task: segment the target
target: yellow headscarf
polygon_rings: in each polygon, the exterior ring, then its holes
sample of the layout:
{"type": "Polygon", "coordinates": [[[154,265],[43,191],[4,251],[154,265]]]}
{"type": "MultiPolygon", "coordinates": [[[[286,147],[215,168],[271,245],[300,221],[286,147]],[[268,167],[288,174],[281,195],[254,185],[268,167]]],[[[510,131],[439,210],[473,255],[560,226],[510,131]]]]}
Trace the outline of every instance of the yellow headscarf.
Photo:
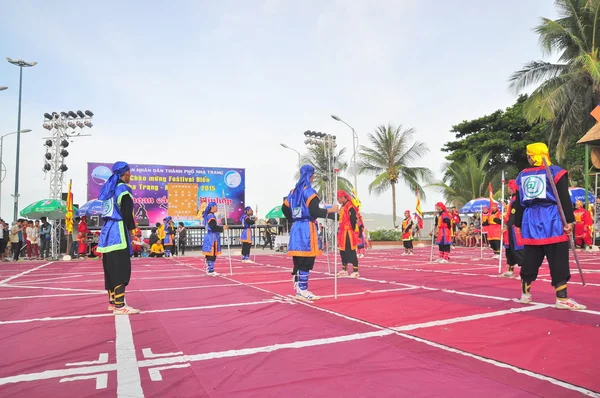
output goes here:
{"type": "Polygon", "coordinates": [[[545,158],[548,165],[552,165],[550,160],[548,147],[543,143],[540,142],[536,143],[527,145],[527,153],[531,158],[535,166],[542,166],[543,164],[542,158],[543,159],[545,158]]]}

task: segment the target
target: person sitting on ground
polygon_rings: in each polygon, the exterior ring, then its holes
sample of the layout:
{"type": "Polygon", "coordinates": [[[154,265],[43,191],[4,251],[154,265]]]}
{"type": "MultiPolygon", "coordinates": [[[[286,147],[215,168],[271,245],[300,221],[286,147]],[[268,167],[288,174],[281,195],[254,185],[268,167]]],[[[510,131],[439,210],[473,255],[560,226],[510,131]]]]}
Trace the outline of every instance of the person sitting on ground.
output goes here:
{"type": "Polygon", "coordinates": [[[153,244],[151,248],[149,257],[163,257],[164,255],[164,247],[160,241],[157,241],[157,242],[153,244]]]}

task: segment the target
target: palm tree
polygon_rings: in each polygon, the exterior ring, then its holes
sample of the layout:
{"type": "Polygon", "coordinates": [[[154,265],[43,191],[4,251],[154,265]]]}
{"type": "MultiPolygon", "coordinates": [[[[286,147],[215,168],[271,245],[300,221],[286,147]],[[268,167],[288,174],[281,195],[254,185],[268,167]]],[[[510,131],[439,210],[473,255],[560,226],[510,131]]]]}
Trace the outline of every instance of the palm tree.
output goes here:
{"type": "Polygon", "coordinates": [[[426,167],[410,167],[412,163],[420,159],[429,151],[424,143],[417,141],[412,143],[415,130],[411,128],[403,130],[401,125],[396,127],[388,124],[388,126],[380,125],[373,134],[368,134],[368,139],[372,147],[361,146],[359,155],[361,160],[359,167],[359,172],[374,175],[375,179],[369,184],[369,193],[382,194],[391,188],[393,205],[393,223],[396,228],[396,185],[402,180],[413,192],[420,191],[422,199],[426,199],[421,183],[430,181],[433,173],[426,167]]]}
{"type": "Polygon", "coordinates": [[[541,24],[535,28],[543,51],[548,54],[559,53],[558,63],[539,61],[530,62],[510,78],[512,88],[519,92],[531,85],[541,83],[526,102],[524,111],[526,119],[531,123],[538,121],[548,122],[549,141],[556,146],[556,152],[559,160],[563,159],[570,139],[579,139],[594,123],[594,119],[588,114],[600,101],[600,65],[599,56],[600,34],[600,0],[554,0],[561,17],[555,21],[543,17],[541,24]]]}
{"type": "MultiPolygon", "coordinates": [[[[342,172],[346,170],[348,165],[343,159],[346,149],[343,148],[333,156],[337,161],[335,165],[330,165],[325,146],[322,145],[308,147],[308,152],[301,157],[301,162],[304,164],[309,164],[315,168],[315,178],[313,183],[313,187],[323,199],[325,195],[327,183],[324,178],[328,175],[327,170],[337,167],[342,172]]],[[[343,177],[338,176],[338,184],[337,188],[349,192],[352,190],[352,185],[350,181],[343,177]]],[[[297,179],[299,178],[299,170],[294,177],[297,179]]]]}
{"type": "MultiPolygon", "coordinates": [[[[469,201],[476,198],[488,196],[488,186],[490,182],[497,187],[501,184],[501,172],[495,174],[488,170],[487,166],[490,160],[491,154],[486,153],[478,160],[474,154],[468,154],[462,161],[455,161],[444,166],[445,173],[442,180],[430,185],[443,194],[445,201],[459,208],[463,206],[469,201]]],[[[516,175],[518,170],[514,167],[510,167],[505,170],[505,177],[516,175]]],[[[501,190],[494,195],[500,200],[501,190]]]]}

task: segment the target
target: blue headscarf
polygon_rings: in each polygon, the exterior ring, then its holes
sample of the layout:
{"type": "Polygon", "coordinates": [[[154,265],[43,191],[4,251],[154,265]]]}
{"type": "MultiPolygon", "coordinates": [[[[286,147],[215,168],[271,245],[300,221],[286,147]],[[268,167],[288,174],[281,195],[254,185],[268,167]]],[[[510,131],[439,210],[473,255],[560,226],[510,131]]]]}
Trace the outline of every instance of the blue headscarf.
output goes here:
{"type": "Polygon", "coordinates": [[[300,206],[303,201],[303,188],[312,188],[310,180],[314,173],[314,167],[310,165],[303,165],[300,170],[300,177],[294,189],[294,191],[291,195],[291,199],[289,204],[291,208],[296,208],[300,206]]]}
{"type": "Polygon", "coordinates": [[[99,200],[107,200],[111,198],[115,195],[115,189],[121,177],[125,173],[130,170],[130,166],[126,162],[120,161],[114,164],[112,168],[113,173],[105,183],[102,187],[100,193],[98,197],[99,200]]]}
{"type": "Polygon", "coordinates": [[[212,207],[217,206],[216,202],[212,201],[208,203],[203,213],[203,219],[206,226],[207,222],[207,218],[208,216],[211,212],[212,207]]]}
{"type": "Polygon", "coordinates": [[[250,206],[248,206],[244,208],[244,212],[240,220],[242,223],[243,224],[245,219],[247,215],[247,212],[252,209],[250,206]]]}

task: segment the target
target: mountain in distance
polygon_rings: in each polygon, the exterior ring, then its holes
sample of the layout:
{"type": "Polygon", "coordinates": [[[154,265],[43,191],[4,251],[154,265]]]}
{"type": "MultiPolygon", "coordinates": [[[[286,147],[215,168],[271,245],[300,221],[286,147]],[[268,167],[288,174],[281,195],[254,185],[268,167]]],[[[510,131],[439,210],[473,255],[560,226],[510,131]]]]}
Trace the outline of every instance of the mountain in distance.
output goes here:
{"type": "MultiPolygon", "coordinates": [[[[386,230],[393,229],[393,216],[390,214],[366,213],[362,213],[362,217],[367,229],[372,230],[379,230],[383,229],[386,230]]],[[[401,218],[397,216],[397,221],[401,221],[401,218]]]]}

